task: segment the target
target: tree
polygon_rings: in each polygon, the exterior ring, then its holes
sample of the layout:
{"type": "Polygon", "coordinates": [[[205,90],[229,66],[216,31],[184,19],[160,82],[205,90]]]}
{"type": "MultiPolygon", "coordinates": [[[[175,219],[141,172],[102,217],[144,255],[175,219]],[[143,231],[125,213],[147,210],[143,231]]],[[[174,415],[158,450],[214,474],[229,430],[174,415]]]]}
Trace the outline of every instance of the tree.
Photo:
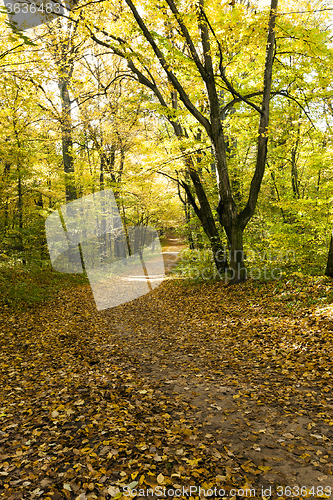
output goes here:
{"type": "MultiPolygon", "coordinates": [[[[168,117],[177,137],[182,140],[184,135],[172,102],[167,102],[163,95],[163,91],[166,87],[179,98],[185,108],[205,131],[211,142],[215,161],[219,197],[218,210],[220,224],[225,229],[229,242],[233,283],[246,279],[243,250],[243,231],[254,213],[265,168],[267,151],[269,115],[275,36],[275,23],[277,12],[278,0],[272,0],[269,14],[264,65],[262,73],[263,89],[255,94],[263,95],[260,107],[249,99],[254,95],[246,95],[236,89],[227,73],[224,50],[210,18],[213,1],[206,6],[202,0],[192,6],[194,11],[189,14],[180,10],[182,6],[171,0],[167,0],[155,7],[155,19],[157,15],[167,16],[173,24],[173,32],[177,32],[186,49],[183,53],[169,43],[167,38],[160,35],[157,28],[150,27],[131,0],[125,0],[139,29],[139,41],[130,43],[130,37],[127,39],[101,29],[94,30],[89,22],[88,31],[95,42],[110,48],[113,52],[126,59],[129,67],[140,83],[148,87],[155,95],[168,117]],[[223,88],[233,96],[233,102],[242,101],[259,113],[259,121],[256,164],[245,207],[240,210],[233,195],[228,168],[227,148],[221,114],[220,88],[223,88]],[[161,72],[152,74],[152,64],[148,65],[141,51],[137,57],[138,61],[143,60],[142,68],[135,58],[141,47],[148,47],[166,76],[161,78],[161,72]],[[191,96],[186,79],[190,75],[185,71],[180,70],[180,60],[185,60],[191,68],[190,76],[197,84],[204,97],[198,95],[198,91],[191,96]],[[205,109],[199,109],[203,101],[205,109]]],[[[196,206],[189,190],[187,193],[198,216],[200,212],[211,221],[210,210],[196,170],[189,165],[189,171],[201,207],[196,206]]]]}

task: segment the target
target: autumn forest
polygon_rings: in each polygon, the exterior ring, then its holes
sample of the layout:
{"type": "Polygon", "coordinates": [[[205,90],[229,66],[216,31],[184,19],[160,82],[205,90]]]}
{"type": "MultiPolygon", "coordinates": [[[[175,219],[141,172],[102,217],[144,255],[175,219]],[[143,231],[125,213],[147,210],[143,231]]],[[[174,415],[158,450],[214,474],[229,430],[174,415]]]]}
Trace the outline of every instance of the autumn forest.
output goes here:
{"type": "Polygon", "coordinates": [[[0,498],[57,500],[189,498],[245,499],[333,498],[332,342],[333,338],[333,3],[329,0],[74,0],[70,3],[8,0],[0,9],[0,342],[0,498]],[[17,14],[35,11],[40,3],[45,20],[38,22],[17,14]],[[74,218],[82,210],[91,218],[70,233],[74,218]],[[80,238],[92,233],[91,219],[97,216],[99,225],[88,245],[80,238]],[[98,299],[102,294],[117,295],[113,302],[98,299]],[[67,248],[61,262],[58,249],[67,248]],[[106,286],[110,275],[113,289],[106,286]]]}

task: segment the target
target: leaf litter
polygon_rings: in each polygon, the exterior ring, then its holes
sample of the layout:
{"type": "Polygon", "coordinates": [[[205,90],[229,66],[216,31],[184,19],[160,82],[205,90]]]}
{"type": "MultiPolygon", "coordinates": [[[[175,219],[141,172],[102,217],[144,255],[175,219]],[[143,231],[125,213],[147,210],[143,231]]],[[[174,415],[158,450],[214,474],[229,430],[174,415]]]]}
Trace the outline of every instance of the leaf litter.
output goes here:
{"type": "Polygon", "coordinates": [[[168,281],[146,296],[113,309],[97,313],[89,287],[82,287],[60,292],[53,302],[20,313],[7,310],[2,313],[1,350],[0,467],[0,497],[8,499],[30,498],[57,499],[98,499],[121,498],[125,488],[145,489],[160,486],[170,488],[197,486],[204,488],[256,488],[256,498],[262,498],[261,489],[272,487],[272,498],[276,498],[276,486],[333,487],[332,345],[333,319],[330,306],[318,308],[321,296],[331,294],[331,283],[325,279],[299,279],[297,293],[295,282],[257,284],[251,281],[236,287],[225,287],[222,283],[185,285],[176,281],[168,281]]]}

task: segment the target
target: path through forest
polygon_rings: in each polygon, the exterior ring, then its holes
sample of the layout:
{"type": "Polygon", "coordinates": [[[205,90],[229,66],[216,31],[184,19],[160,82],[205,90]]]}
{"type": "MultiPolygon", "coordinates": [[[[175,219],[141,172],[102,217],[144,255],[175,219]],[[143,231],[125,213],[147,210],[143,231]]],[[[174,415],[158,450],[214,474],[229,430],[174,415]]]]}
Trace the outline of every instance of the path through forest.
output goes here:
{"type": "Polygon", "coordinates": [[[177,237],[174,233],[167,233],[166,238],[166,244],[164,245],[162,250],[165,268],[166,275],[168,275],[177,262],[180,254],[182,250],[186,248],[186,246],[181,238],[177,237]]]}
{"type": "Polygon", "coordinates": [[[219,283],[186,285],[184,281],[168,280],[150,293],[132,302],[97,313],[89,286],[59,292],[53,302],[25,312],[2,311],[1,385],[2,397],[0,441],[0,498],[103,499],[119,497],[125,486],[147,488],[157,486],[172,488],[195,486],[225,489],[224,498],[242,498],[242,494],[231,494],[232,488],[255,489],[255,498],[292,498],[305,498],[306,489],[297,495],[297,487],[306,487],[310,498],[330,498],[323,493],[333,487],[332,353],[333,323],[329,307],[318,309],[320,298],[331,292],[331,284],[325,277],[290,281],[262,283],[249,282],[231,288],[219,283]],[[318,303],[308,304],[309,296],[318,303]]]}

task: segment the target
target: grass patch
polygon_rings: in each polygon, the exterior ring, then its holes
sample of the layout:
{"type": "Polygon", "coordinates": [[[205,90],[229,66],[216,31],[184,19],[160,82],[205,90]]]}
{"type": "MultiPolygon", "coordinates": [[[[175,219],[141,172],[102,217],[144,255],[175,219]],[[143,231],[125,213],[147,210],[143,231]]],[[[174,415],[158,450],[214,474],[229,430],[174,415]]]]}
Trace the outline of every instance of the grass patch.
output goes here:
{"type": "Polygon", "coordinates": [[[85,284],[89,284],[86,274],[72,274],[60,273],[52,269],[49,263],[45,263],[37,265],[32,264],[24,266],[20,263],[0,266],[0,304],[3,306],[22,310],[47,301],[53,299],[57,292],[62,289],[85,284]]]}

